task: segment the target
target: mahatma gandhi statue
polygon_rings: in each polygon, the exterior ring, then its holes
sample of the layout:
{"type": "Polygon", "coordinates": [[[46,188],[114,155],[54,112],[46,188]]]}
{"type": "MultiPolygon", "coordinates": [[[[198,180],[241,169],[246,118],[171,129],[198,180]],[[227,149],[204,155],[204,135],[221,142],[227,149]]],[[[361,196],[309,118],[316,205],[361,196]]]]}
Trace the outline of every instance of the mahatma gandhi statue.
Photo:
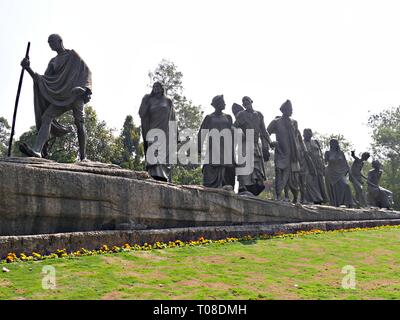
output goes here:
{"type": "Polygon", "coordinates": [[[51,34],[48,39],[49,46],[52,50],[57,52],[57,56],[51,59],[43,76],[34,72],[30,66],[30,62],[28,58],[22,60],[21,65],[31,76],[34,82],[34,106],[36,122],[38,133],[34,145],[31,147],[24,143],[20,145],[20,150],[28,156],[41,158],[46,156],[47,152],[46,144],[51,137],[60,137],[70,132],[70,128],[64,126],[57,122],[56,118],[68,111],[72,110],[75,124],[77,129],[80,155],[80,161],[86,161],[86,133],[84,125],[84,119],[83,108],[86,103],[89,102],[92,91],[91,71],[86,64],[74,50],[65,49],[62,38],[56,34],[51,34]]]}

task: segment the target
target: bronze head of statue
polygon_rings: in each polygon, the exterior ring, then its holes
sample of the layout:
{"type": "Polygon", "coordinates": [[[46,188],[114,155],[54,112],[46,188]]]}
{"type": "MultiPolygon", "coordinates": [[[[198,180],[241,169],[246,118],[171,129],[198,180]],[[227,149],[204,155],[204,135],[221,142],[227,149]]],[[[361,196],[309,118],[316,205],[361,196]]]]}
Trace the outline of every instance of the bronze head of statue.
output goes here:
{"type": "Polygon", "coordinates": [[[52,50],[58,52],[64,51],[65,49],[63,45],[63,41],[60,35],[56,34],[51,34],[48,38],[48,42],[51,49],[52,50]]]}
{"type": "Polygon", "coordinates": [[[281,105],[280,110],[285,117],[290,117],[292,115],[293,111],[292,105],[290,100],[287,100],[281,105]]]}
{"type": "Polygon", "coordinates": [[[362,152],[361,159],[361,160],[366,161],[370,158],[370,153],[368,152],[364,152],[363,154],[362,152]]]}
{"type": "Polygon", "coordinates": [[[330,147],[330,150],[333,151],[340,151],[339,141],[336,139],[331,139],[329,143],[330,147]]]}
{"type": "Polygon", "coordinates": [[[165,91],[163,85],[159,82],[158,81],[154,83],[153,86],[151,93],[151,96],[161,96],[165,94],[165,91]]]}
{"type": "Polygon", "coordinates": [[[381,164],[379,160],[373,160],[372,163],[372,167],[376,170],[382,169],[381,168],[381,164]]]}
{"type": "Polygon", "coordinates": [[[226,105],[224,100],[224,96],[222,95],[216,95],[212,100],[211,104],[215,109],[218,112],[222,112],[222,110],[224,110],[226,105]]]}
{"type": "Polygon", "coordinates": [[[303,136],[305,141],[310,141],[313,136],[313,133],[311,129],[309,128],[305,128],[303,131],[303,136]]]}
{"type": "Polygon", "coordinates": [[[253,101],[250,97],[246,96],[245,95],[242,99],[242,103],[244,108],[248,111],[252,111],[253,109],[253,105],[252,107],[253,101]]]}

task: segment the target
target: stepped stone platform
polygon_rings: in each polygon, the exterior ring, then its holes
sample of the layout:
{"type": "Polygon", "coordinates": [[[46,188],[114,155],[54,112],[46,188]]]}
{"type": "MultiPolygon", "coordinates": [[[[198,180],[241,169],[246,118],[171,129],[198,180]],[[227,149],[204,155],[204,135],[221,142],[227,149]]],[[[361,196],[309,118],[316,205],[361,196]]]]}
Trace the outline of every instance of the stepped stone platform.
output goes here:
{"type": "Polygon", "coordinates": [[[89,250],[99,249],[101,246],[106,245],[110,248],[115,245],[120,246],[124,245],[125,243],[142,245],[146,243],[152,244],[158,242],[166,242],[178,240],[185,241],[196,240],[202,237],[213,240],[224,239],[230,237],[242,238],[246,236],[273,235],[284,233],[294,233],[300,231],[307,231],[315,229],[326,231],[354,228],[365,228],[379,226],[396,225],[400,225],[400,219],[384,220],[342,221],[329,221],[280,224],[227,226],[178,228],[166,229],[111,231],[77,232],[39,235],[21,236],[6,236],[0,237],[0,259],[5,258],[8,253],[12,252],[18,254],[24,253],[28,254],[35,252],[42,254],[48,254],[56,252],[57,249],[67,249],[68,252],[80,250],[82,248],[89,250]]]}
{"type": "Polygon", "coordinates": [[[146,172],[135,172],[112,165],[90,162],[71,164],[61,164],[48,160],[32,158],[1,158],[0,163],[0,236],[13,236],[113,230],[137,230],[229,226],[270,225],[293,223],[339,221],[344,222],[381,221],[400,221],[400,212],[378,209],[352,209],[313,205],[297,205],[245,196],[240,196],[228,191],[212,189],[199,186],[180,186],[156,181],[150,178],[146,172]]]}

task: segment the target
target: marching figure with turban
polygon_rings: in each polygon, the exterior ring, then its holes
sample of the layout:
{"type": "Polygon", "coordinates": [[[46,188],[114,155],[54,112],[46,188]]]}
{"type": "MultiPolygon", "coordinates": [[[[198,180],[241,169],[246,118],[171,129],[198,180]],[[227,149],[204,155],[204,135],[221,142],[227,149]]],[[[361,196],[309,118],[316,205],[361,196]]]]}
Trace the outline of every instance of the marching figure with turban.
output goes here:
{"type": "Polygon", "coordinates": [[[299,202],[299,181],[301,149],[297,121],[291,119],[293,111],[291,102],[288,100],[279,108],[283,116],[276,117],[269,125],[267,129],[270,134],[276,134],[275,151],[275,187],[276,199],[280,201],[282,192],[286,188],[290,189],[293,195],[293,202],[299,202]]]}

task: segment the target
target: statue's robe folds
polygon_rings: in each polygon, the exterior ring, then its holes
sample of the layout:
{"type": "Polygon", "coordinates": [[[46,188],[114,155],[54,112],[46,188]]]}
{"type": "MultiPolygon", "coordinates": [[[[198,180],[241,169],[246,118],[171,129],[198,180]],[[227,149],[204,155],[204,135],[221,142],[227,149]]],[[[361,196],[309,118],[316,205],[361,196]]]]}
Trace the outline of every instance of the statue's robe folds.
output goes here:
{"type": "Polygon", "coordinates": [[[354,159],[354,160],[350,170],[351,174],[350,175],[350,180],[352,183],[356,193],[356,200],[360,206],[361,207],[365,207],[367,206],[367,202],[365,194],[364,189],[362,178],[362,170],[364,163],[364,161],[359,158],[354,159]]]}
{"type": "Polygon", "coordinates": [[[239,187],[239,191],[244,191],[246,190],[256,195],[260,194],[265,188],[264,182],[265,180],[265,176],[264,161],[268,161],[264,155],[269,155],[269,146],[270,138],[265,126],[263,114],[257,111],[242,110],[236,116],[236,120],[233,126],[241,129],[243,133],[242,144],[243,157],[246,150],[246,130],[254,130],[254,170],[249,175],[238,175],[239,187]],[[261,139],[261,147],[259,142],[261,139]]]}
{"type": "MultiPolygon", "coordinates": [[[[139,110],[139,114],[141,118],[142,132],[144,144],[144,149],[146,157],[146,169],[152,177],[159,180],[168,181],[171,169],[170,165],[171,161],[169,151],[169,146],[172,141],[169,141],[170,137],[170,127],[174,131],[176,130],[175,125],[175,113],[171,99],[164,96],[160,98],[151,96],[149,93],[143,97],[139,110]],[[158,129],[165,133],[165,141],[148,141],[147,136],[148,132],[153,129],[158,129]],[[158,151],[158,157],[166,161],[159,161],[157,164],[149,163],[147,156],[147,151],[150,146],[158,151]]],[[[171,134],[175,137],[177,132],[173,132],[171,134]]]]}
{"type": "Polygon", "coordinates": [[[213,113],[206,116],[201,125],[198,136],[199,146],[199,151],[201,151],[204,142],[202,138],[207,138],[205,158],[208,163],[205,163],[202,168],[203,176],[203,185],[207,187],[216,188],[220,188],[227,185],[234,187],[235,183],[235,172],[233,152],[234,152],[232,128],[233,121],[230,115],[222,113],[222,114],[213,113]],[[202,130],[206,130],[210,133],[211,130],[216,130],[221,134],[218,142],[209,135],[206,136],[202,135],[202,130]],[[226,140],[221,132],[229,133],[230,139],[226,140]]]}
{"type": "Polygon", "coordinates": [[[393,193],[386,189],[379,186],[380,180],[382,174],[382,170],[371,169],[368,174],[368,203],[372,206],[383,208],[390,208],[393,203],[393,193]]]}
{"type": "MultiPolygon", "coordinates": [[[[84,104],[88,102],[92,93],[92,78],[90,69],[77,53],[73,50],[66,50],[50,60],[44,75],[35,74],[34,79],[34,103],[35,117],[37,130],[41,128],[42,115],[50,105],[68,110],[69,107],[72,107],[78,96],[72,93],[72,89],[76,87],[81,87],[86,90],[82,97],[84,104]]],[[[52,136],[59,137],[71,131],[71,129],[60,124],[54,119],[51,125],[51,132],[52,136]]]]}
{"type": "Polygon", "coordinates": [[[325,176],[326,186],[329,198],[330,205],[338,207],[342,205],[351,206],[353,205],[353,200],[351,190],[348,182],[347,175],[349,172],[349,167],[343,151],[329,151],[331,150],[325,152],[325,160],[328,164],[325,171],[325,176]]]}
{"type": "Polygon", "coordinates": [[[315,169],[315,172],[310,172],[310,169],[306,174],[306,182],[305,199],[306,201],[315,203],[328,202],[328,198],[325,189],[324,172],[325,170],[323,161],[323,157],[320,145],[317,140],[312,140],[308,141],[304,141],[307,152],[310,157],[315,169]]]}
{"type": "Polygon", "coordinates": [[[278,197],[287,185],[294,194],[297,194],[299,190],[299,173],[301,168],[300,165],[301,155],[297,122],[293,119],[282,117],[276,117],[269,125],[267,129],[270,134],[275,134],[278,144],[275,150],[275,154],[274,158],[276,178],[275,179],[275,188],[278,197]]]}
{"type": "Polygon", "coordinates": [[[300,162],[299,182],[301,198],[301,202],[322,203],[322,197],[320,194],[319,190],[315,188],[314,182],[312,178],[316,176],[316,171],[315,166],[308,152],[302,137],[298,129],[297,128],[300,151],[300,162]]]}

